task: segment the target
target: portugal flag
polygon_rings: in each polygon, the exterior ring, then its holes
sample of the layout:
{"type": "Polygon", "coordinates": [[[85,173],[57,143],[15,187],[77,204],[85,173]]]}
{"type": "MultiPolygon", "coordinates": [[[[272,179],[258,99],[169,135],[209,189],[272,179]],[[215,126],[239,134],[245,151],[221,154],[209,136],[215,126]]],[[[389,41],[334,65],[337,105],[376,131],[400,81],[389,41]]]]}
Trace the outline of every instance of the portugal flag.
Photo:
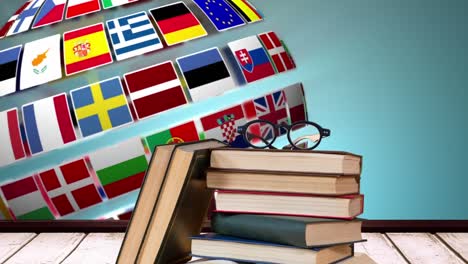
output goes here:
{"type": "Polygon", "coordinates": [[[150,10],[150,12],[156,23],[163,35],[166,43],[170,46],[208,35],[206,31],[200,22],[183,2],[176,2],[178,3],[171,4],[150,10]]]}
{"type": "Polygon", "coordinates": [[[170,129],[159,132],[145,137],[145,141],[147,146],[152,153],[156,146],[165,145],[163,144],[179,143],[195,141],[199,140],[198,130],[194,122],[192,121],[187,123],[174,127],[170,129]]]}
{"type": "Polygon", "coordinates": [[[93,25],[64,33],[63,37],[64,45],[64,53],[65,69],[66,75],[70,75],[90,69],[105,65],[113,62],[106,36],[103,23],[99,23],[93,25]]]}

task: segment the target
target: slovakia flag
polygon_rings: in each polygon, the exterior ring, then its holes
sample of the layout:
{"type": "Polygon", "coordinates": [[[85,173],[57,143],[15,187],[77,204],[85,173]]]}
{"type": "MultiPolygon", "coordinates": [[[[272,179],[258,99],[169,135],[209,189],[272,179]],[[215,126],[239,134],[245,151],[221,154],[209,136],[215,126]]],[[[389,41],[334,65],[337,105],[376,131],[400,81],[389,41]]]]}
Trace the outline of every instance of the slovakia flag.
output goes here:
{"type": "Polygon", "coordinates": [[[253,36],[242,39],[228,43],[228,45],[232,52],[241,69],[244,76],[247,82],[252,82],[275,74],[274,69],[270,61],[267,53],[260,42],[256,36],[253,36]]]}

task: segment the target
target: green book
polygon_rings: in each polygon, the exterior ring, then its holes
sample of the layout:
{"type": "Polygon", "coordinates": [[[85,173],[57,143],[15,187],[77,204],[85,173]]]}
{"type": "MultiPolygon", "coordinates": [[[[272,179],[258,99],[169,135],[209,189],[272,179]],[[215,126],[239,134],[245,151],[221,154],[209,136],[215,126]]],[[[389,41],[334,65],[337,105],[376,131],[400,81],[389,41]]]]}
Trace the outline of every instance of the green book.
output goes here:
{"type": "Polygon", "coordinates": [[[212,227],[213,231],[219,234],[254,240],[287,245],[304,248],[327,246],[338,244],[346,244],[363,241],[361,233],[362,220],[356,219],[351,221],[321,218],[299,217],[261,215],[245,214],[233,214],[235,215],[217,213],[212,216],[212,227]]]}

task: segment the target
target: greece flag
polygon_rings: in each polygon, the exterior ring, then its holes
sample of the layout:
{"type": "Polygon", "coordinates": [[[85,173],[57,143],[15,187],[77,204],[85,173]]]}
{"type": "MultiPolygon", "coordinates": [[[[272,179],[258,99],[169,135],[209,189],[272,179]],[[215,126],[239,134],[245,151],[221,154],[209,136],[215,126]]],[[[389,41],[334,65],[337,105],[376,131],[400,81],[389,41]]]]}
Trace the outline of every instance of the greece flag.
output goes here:
{"type": "Polygon", "coordinates": [[[163,48],[162,44],[159,37],[151,23],[146,13],[147,12],[141,12],[133,14],[127,16],[107,21],[107,26],[115,56],[118,61],[163,48]]]}

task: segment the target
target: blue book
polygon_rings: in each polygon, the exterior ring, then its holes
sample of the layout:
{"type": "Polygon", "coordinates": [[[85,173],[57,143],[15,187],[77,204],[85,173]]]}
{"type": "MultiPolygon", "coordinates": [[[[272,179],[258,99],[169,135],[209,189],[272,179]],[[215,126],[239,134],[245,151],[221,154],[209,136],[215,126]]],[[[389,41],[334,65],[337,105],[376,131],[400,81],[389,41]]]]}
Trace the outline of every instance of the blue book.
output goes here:
{"type": "Polygon", "coordinates": [[[327,247],[304,249],[286,245],[243,239],[235,237],[219,235],[211,233],[192,237],[192,256],[209,259],[218,259],[242,262],[267,263],[270,264],[277,263],[304,264],[308,263],[313,264],[325,264],[338,262],[353,256],[354,252],[353,244],[336,245],[327,247]]]}

